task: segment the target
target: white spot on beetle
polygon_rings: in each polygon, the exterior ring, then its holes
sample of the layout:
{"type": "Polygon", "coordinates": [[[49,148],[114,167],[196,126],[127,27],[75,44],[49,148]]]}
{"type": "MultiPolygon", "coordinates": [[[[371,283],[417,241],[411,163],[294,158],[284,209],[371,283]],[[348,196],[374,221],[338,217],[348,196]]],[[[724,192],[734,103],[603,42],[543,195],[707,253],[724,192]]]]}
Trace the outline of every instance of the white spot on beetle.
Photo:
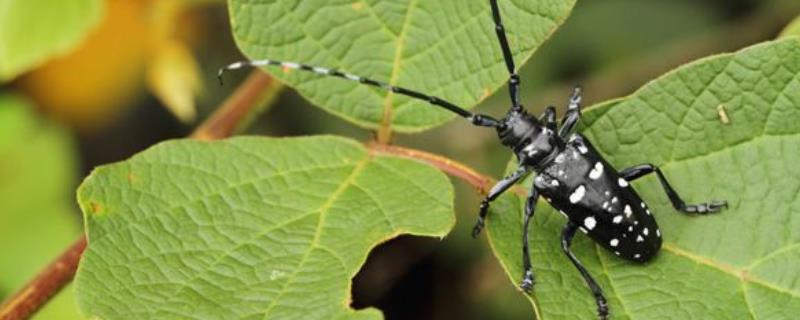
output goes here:
{"type": "Polygon", "coordinates": [[[619,244],[619,240],[615,238],[611,240],[610,240],[609,244],[613,247],[615,247],[619,244]]]}
{"type": "Polygon", "coordinates": [[[577,135],[574,134],[570,136],[568,142],[573,142],[577,139],[577,135]]]}
{"type": "Polygon", "coordinates": [[[625,205],[624,210],[625,215],[630,218],[632,214],[632,210],[630,206],[629,205],[625,205]]]}
{"type": "Polygon", "coordinates": [[[585,154],[589,151],[588,150],[583,144],[579,144],[579,145],[576,146],[581,154],[585,154]]]}
{"type": "Polygon", "coordinates": [[[635,258],[637,259],[641,257],[641,255],[639,254],[635,254],[634,257],[635,258]]]}
{"type": "Polygon", "coordinates": [[[534,180],[537,183],[541,183],[543,182],[543,178],[540,176],[536,176],[534,180]]]}
{"type": "Polygon", "coordinates": [[[615,203],[619,200],[618,199],[617,197],[613,197],[611,200],[611,203],[615,203]]]}
{"type": "Polygon", "coordinates": [[[636,241],[637,242],[643,242],[644,240],[644,238],[640,235],[638,235],[636,241]]]}
{"type": "Polygon", "coordinates": [[[657,237],[659,237],[660,239],[661,235],[660,230],[658,229],[656,229],[656,231],[657,237]]]}
{"type": "Polygon", "coordinates": [[[593,230],[597,223],[596,219],[593,217],[591,216],[586,218],[585,217],[584,224],[588,230],[593,230]]]}
{"type": "Polygon", "coordinates": [[[633,226],[629,226],[628,229],[629,232],[632,232],[633,230],[633,226]]]}
{"type": "Polygon", "coordinates": [[[646,208],[646,206],[644,202],[641,202],[640,204],[642,208],[646,208]]]}
{"type": "Polygon", "coordinates": [[[608,201],[604,201],[602,204],[602,208],[604,209],[608,208],[609,204],[608,201]]]}
{"type": "Polygon", "coordinates": [[[606,191],[604,192],[605,196],[610,196],[610,191],[606,191]]]}
{"type": "Polygon", "coordinates": [[[555,162],[560,164],[564,162],[565,155],[562,153],[561,153],[557,155],[555,159],[555,162]]]}
{"type": "Polygon", "coordinates": [[[626,179],[620,178],[618,180],[618,184],[619,186],[624,188],[629,186],[629,184],[626,179]]]}
{"type": "Polygon", "coordinates": [[[574,204],[578,202],[584,197],[586,189],[583,185],[579,185],[573,192],[570,196],[569,198],[570,202],[574,204]]]}
{"type": "Polygon", "coordinates": [[[616,251],[613,252],[618,256],[620,255],[620,252],[616,251]]]}
{"type": "Polygon", "coordinates": [[[649,234],[649,232],[648,228],[644,228],[642,232],[644,236],[648,236],[649,234]]]}
{"type": "Polygon", "coordinates": [[[552,179],[550,183],[552,186],[556,186],[556,187],[560,185],[558,181],[554,179],[553,180],[552,179]]]}
{"type": "Polygon", "coordinates": [[[588,234],[588,231],[583,227],[578,228],[585,234],[588,234]]]}
{"type": "Polygon", "coordinates": [[[536,150],[535,149],[534,145],[530,144],[524,148],[523,149],[524,153],[525,151],[529,157],[531,157],[535,156],[538,151],[536,150]]]}
{"type": "Polygon", "coordinates": [[[590,172],[588,176],[590,179],[595,180],[602,176],[603,171],[604,167],[602,163],[601,162],[597,162],[594,167],[590,172]]]}
{"type": "Polygon", "coordinates": [[[623,221],[623,217],[622,215],[618,215],[613,218],[613,223],[617,224],[621,223],[622,219],[623,221]]]}
{"type": "Polygon", "coordinates": [[[649,209],[646,209],[646,213],[647,215],[651,215],[651,213],[649,209]]]}
{"type": "Polygon", "coordinates": [[[565,172],[562,168],[562,170],[560,170],[556,173],[560,176],[565,176],[565,172]]]}

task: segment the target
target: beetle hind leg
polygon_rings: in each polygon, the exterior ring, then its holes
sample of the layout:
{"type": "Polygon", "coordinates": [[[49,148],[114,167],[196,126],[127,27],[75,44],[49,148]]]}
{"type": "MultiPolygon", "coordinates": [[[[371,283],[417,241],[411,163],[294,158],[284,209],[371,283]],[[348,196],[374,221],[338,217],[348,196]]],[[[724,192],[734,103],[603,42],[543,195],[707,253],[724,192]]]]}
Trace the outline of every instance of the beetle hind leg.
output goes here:
{"type": "Polygon", "coordinates": [[[686,204],[672,187],[662,172],[658,167],[651,164],[642,164],[622,170],[619,174],[627,181],[632,181],[648,174],[655,172],[661,184],[673,206],[677,210],[685,213],[694,214],[703,214],[714,213],[728,207],[727,201],[712,200],[711,202],[696,204],[686,204]]]}
{"type": "Polygon", "coordinates": [[[595,298],[598,309],[597,308],[599,320],[604,320],[608,319],[608,304],[602,290],[580,261],[577,258],[571,250],[571,242],[579,226],[570,221],[564,228],[562,232],[561,241],[562,250],[581,274],[584,280],[591,290],[595,298]]]}

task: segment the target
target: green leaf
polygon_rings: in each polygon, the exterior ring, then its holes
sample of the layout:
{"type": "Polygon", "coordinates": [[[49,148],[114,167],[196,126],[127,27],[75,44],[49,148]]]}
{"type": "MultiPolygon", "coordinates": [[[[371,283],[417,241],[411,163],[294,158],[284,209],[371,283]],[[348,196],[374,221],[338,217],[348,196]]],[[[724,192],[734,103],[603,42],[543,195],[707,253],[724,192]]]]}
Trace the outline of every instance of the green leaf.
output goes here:
{"type": "Polygon", "coordinates": [[[95,25],[100,21],[103,5],[101,0],[77,0],[63,1],[59,0],[35,1],[0,0],[0,81],[11,79],[53,57],[66,53],[82,40],[91,29],[95,25]]]}
{"type": "Polygon", "coordinates": [[[443,237],[454,224],[452,186],[443,174],[423,164],[400,158],[370,154],[363,146],[350,140],[332,137],[288,138],[283,139],[246,137],[215,142],[177,141],[161,144],[137,155],[127,161],[97,169],[79,188],[79,201],[85,215],[89,243],[76,279],[79,306],[87,316],[108,319],[196,318],[211,319],[249,318],[262,319],[381,319],[380,312],[374,309],[355,311],[349,308],[350,282],[373,246],[402,233],[443,237]]]}
{"type": "MultiPolygon", "coordinates": [[[[0,259],[0,300],[3,300],[18,290],[67,246],[79,236],[79,224],[72,205],[71,192],[76,180],[76,165],[71,140],[63,129],[37,119],[26,102],[16,96],[0,95],[0,250],[5,258],[0,259]]],[[[74,305],[72,291],[65,291],[38,314],[38,319],[72,319],[77,317],[77,310],[74,305]]]]}
{"type": "MultiPolygon", "coordinates": [[[[508,77],[494,29],[488,1],[440,0],[435,1],[403,0],[330,1],[326,0],[229,0],[229,8],[235,41],[249,59],[272,59],[294,61],[340,70],[439,96],[466,108],[471,108],[506,82],[508,77]]],[[[385,117],[391,120],[392,129],[405,132],[416,132],[439,125],[452,118],[452,114],[419,101],[397,96],[378,89],[339,79],[299,72],[288,74],[269,66],[267,71],[293,86],[307,99],[328,111],[363,127],[378,128],[385,117]]],[[[517,65],[521,66],[565,19],[574,4],[575,0],[500,0],[501,11],[517,65]]]]}
{"type": "MultiPolygon", "coordinates": [[[[800,231],[800,221],[796,214],[800,204],[800,169],[797,165],[800,151],[800,43],[796,37],[751,47],[736,53],[710,57],[682,67],[650,83],[632,95],[591,108],[585,112],[583,132],[617,169],[648,162],[659,165],[682,197],[689,203],[720,199],[729,200],[730,208],[720,213],[706,216],[691,216],[674,211],[655,177],[645,177],[633,183],[640,195],[647,201],[658,219],[665,242],[661,252],[653,261],[644,265],[621,260],[579,233],[573,245],[574,251],[598,281],[609,299],[612,319],[794,319],[800,312],[800,231]],[[726,113],[727,121],[722,121],[719,109],[726,113]]],[[[539,308],[545,319],[594,319],[596,310],[593,297],[576,270],[560,250],[560,233],[566,221],[542,201],[537,208],[531,241],[533,261],[538,281],[535,292],[539,308]]],[[[513,282],[521,280],[521,198],[506,195],[494,205],[488,224],[490,243],[513,282]]]]}

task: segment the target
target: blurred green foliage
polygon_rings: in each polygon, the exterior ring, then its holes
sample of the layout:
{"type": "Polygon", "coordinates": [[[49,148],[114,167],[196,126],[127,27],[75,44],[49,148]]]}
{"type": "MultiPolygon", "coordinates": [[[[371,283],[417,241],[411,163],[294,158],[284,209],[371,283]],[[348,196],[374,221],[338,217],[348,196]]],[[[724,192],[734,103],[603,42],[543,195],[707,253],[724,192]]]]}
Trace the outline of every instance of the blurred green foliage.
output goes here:
{"type": "Polygon", "coordinates": [[[34,1],[0,0],[0,81],[8,80],[43,63],[54,56],[62,55],[74,48],[100,19],[103,11],[103,2],[99,0],[78,0],[62,1],[58,0],[34,1]]]}
{"type": "MultiPolygon", "coordinates": [[[[36,118],[29,105],[20,97],[0,94],[0,250],[4,258],[0,260],[0,300],[7,297],[36,275],[41,268],[50,262],[79,235],[79,221],[76,216],[72,196],[76,181],[76,162],[73,142],[65,130],[51,123],[36,118]]],[[[71,290],[65,290],[41,312],[40,319],[75,319],[77,315],[71,290]]]]}

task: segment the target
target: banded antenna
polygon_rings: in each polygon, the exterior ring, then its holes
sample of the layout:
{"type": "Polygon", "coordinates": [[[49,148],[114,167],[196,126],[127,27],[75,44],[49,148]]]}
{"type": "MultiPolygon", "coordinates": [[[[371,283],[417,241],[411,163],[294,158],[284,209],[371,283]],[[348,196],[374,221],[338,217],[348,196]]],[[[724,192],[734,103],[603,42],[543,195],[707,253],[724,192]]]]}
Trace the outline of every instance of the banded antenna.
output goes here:
{"type": "Polygon", "coordinates": [[[484,126],[495,127],[499,126],[499,122],[493,118],[483,115],[476,115],[452,103],[437,97],[425,94],[420,92],[359,76],[332,69],[307,65],[299,63],[264,59],[265,60],[241,61],[232,63],[220,69],[218,73],[218,79],[222,85],[223,74],[227,71],[240,69],[248,67],[273,66],[277,66],[290,69],[295,69],[312,72],[323,75],[338,77],[344,79],[357,82],[375,87],[398,94],[410,97],[419,100],[426,101],[432,105],[444,108],[465,118],[474,124],[480,126],[484,126]]]}

